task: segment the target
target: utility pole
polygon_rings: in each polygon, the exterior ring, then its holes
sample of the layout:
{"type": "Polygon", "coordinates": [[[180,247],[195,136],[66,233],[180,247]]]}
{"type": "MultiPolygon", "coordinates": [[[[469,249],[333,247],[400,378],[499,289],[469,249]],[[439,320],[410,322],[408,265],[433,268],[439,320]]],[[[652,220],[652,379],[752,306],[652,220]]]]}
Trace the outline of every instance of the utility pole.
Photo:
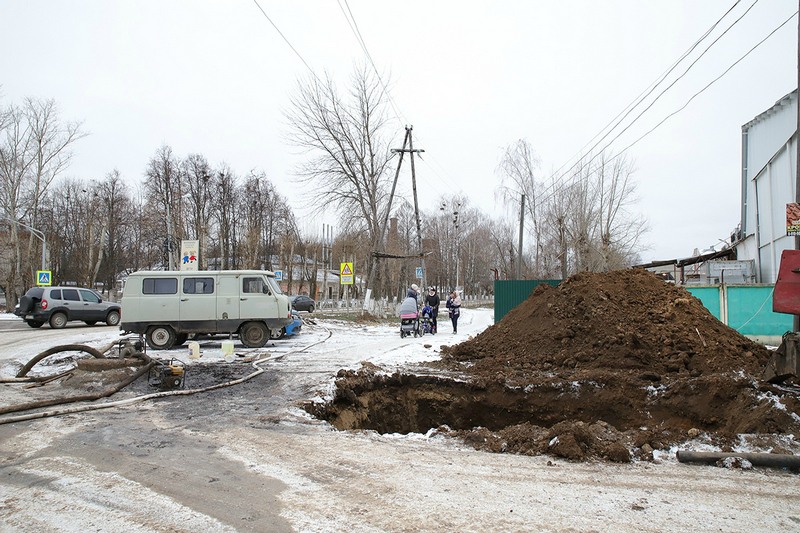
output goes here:
{"type": "MultiPolygon", "coordinates": [[[[392,152],[401,153],[401,163],[402,161],[402,155],[407,152],[410,154],[412,177],[412,184],[413,192],[418,245],[421,262],[423,276],[422,281],[422,286],[426,287],[426,271],[424,255],[422,244],[421,226],[418,202],[416,183],[414,159],[414,153],[420,153],[425,151],[421,149],[414,149],[413,146],[412,134],[413,126],[406,126],[406,135],[403,149],[393,149],[392,152]],[[405,148],[406,142],[407,140],[409,148],[405,148]]],[[[395,180],[395,186],[397,181],[397,176],[399,173],[400,165],[399,163],[395,180]]],[[[394,184],[391,192],[394,193],[394,184]]],[[[387,220],[388,218],[388,210],[387,212],[387,220]]]]}
{"type": "Polygon", "coordinates": [[[525,198],[524,194],[521,195],[520,216],[519,230],[518,243],[518,259],[516,271],[516,275],[517,281],[521,279],[522,252],[523,244],[524,215],[525,198]]]}
{"type": "MultiPolygon", "coordinates": [[[[383,245],[387,225],[390,214],[394,196],[405,151],[410,138],[410,131],[407,127],[403,145],[401,149],[392,149],[392,153],[400,153],[399,159],[384,218],[380,225],[378,241],[375,246],[382,247],[383,245]]],[[[378,297],[374,289],[374,282],[378,266],[378,261],[373,254],[371,261],[372,267],[370,270],[367,288],[373,289],[373,297],[378,297]]],[[[375,252],[380,250],[373,250],[375,252]]]]}
{"type": "Polygon", "coordinates": [[[414,157],[414,152],[424,152],[424,150],[416,149],[418,150],[413,149],[413,140],[411,134],[412,127],[407,127],[407,131],[409,138],[409,147],[412,177],[412,182],[414,202],[416,225],[417,229],[418,247],[420,255],[422,271],[422,286],[423,288],[427,286],[426,279],[427,274],[426,269],[424,253],[422,242],[421,226],[418,202],[418,197],[417,193],[415,172],[414,157]]]}

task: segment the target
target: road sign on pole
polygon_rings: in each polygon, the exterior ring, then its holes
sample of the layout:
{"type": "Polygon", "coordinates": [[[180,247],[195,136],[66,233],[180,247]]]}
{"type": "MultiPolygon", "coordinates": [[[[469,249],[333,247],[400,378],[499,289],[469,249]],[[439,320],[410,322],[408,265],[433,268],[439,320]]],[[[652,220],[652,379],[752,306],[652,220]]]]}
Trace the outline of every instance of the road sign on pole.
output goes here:
{"type": "Polygon", "coordinates": [[[38,270],[36,274],[37,280],[37,286],[52,286],[52,275],[51,271],[47,270],[38,270]]]}
{"type": "Polygon", "coordinates": [[[416,278],[419,279],[423,279],[423,269],[420,265],[420,267],[416,267],[416,278]]]}
{"type": "Polygon", "coordinates": [[[351,285],[354,283],[354,279],[353,262],[344,262],[340,264],[340,285],[351,285]]]}

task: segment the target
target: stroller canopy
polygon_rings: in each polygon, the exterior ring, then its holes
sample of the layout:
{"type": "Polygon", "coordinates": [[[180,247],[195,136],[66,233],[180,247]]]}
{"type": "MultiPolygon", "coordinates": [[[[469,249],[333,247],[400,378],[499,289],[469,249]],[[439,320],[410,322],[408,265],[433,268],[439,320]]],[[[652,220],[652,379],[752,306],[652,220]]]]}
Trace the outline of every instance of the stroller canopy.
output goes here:
{"type": "Polygon", "coordinates": [[[417,303],[416,299],[411,297],[406,297],[400,305],[400,306],[398,311],[400,315],[415,314],[416,316],[417,310],[417,303]]]}

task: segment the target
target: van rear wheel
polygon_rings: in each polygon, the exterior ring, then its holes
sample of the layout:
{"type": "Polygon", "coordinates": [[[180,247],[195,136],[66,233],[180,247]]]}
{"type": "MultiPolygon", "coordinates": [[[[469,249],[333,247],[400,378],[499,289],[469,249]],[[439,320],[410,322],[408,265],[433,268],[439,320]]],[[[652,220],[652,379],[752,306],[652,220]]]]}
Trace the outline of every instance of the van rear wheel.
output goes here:
{"type": "Polygon", "coordinates": [[[159,350],[165,350],[170,349],[174,346],[176,339],[176,335],[173,329],[168,326],[151,326],[146,333],[146,342],[152,349],[159,350]]]}
{"type": "Polygon", "coordinates": [[[267,327],[262,322],[248,322],[241,327],[239,335],[241,341],[243,345],[249,348],[259,348],[264,346],[270,337],[270,333],[267,327]]]}

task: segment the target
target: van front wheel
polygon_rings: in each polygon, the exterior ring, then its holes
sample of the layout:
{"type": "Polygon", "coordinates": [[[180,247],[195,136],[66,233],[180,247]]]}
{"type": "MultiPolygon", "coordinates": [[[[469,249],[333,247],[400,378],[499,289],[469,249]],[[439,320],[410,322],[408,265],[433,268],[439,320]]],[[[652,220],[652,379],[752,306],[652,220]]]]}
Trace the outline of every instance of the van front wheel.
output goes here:
{"type": "Polygon", "coordinates": [[[166,350],[170,349],[175,345],[176,335],[172,328],[168,326],[151,326],[146,333],[146,342],[152,349],[159,350],[166,350]]]}
{"type": "Polygon", "coordinates": [[[239,335],[241,341],[243,345],[249,348],[259,348],[264,346],[270,337],[270,333],[267,327],[262,322],[248,322],[242,326],[239,335]]]}

